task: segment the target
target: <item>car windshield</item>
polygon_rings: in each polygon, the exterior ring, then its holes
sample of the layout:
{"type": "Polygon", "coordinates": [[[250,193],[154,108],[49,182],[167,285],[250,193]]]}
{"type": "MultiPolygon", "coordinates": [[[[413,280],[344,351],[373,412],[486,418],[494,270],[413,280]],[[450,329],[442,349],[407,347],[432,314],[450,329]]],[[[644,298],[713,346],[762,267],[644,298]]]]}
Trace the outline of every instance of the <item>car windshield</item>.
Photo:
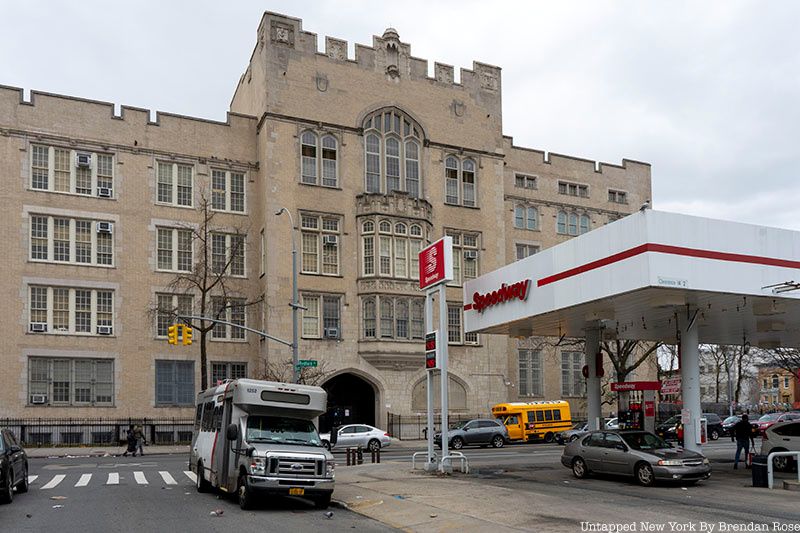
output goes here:
{"type": "Polygon", "coordinates": [[[652,450],[668,448],[670,447],[663,439],[651,433],[645,432],[637,432],[633,433],[624,433],[620,435],[631,448],[637,450],[652,450]]]}
{"type": "Polygon", "coordinates": [[[584,422],[574,423],[571,429],[576,430],[583,430],[587,425],[588,427],[588,423],[584,422]]]}
{"type": "Polygon", "coordinates": [[[677,424],[680,420],[680,415],[675,415],[666,420],[663,424],[668,425],[672,425],[677,424]]]}
{"type": "Polygon", "coordinates": [[[739,421],[741,417],[737,416],[730,416],[726,418],[723,423],[726,424],[733,424],[739,421]]]}
{"type": "Polygon", "coordinates": [[[757,422],[764,422],[776,420],[780,415],[777,413],[774,413],[770,414],[766,414],[759,418],[757,422]]]}
{"type": "Polygon", "coordinates": [[[264,442],[297,445],[322,446],[315,426],[311,421],[299,419],[273,416],[263,416],[255,415],[248,418],[245,438],[249,443],[264,442]]]}

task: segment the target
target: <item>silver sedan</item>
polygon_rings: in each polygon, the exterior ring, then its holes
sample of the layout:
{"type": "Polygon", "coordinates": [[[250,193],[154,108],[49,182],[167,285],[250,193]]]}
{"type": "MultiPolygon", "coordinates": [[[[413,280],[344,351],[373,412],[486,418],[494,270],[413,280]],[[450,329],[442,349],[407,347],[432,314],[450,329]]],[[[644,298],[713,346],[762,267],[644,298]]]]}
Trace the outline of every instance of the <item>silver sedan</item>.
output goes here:
{"type": "Polygon", "coordinates": [[[324,447],[328,449],[335,448],[362,447],[372,451],[376,451],[391,444],[391,438],[388,433],[383,430],[364,424],[352,424],[343,426],[338,429],[338,437],[333,447],[331,444],[331,437],[330,433],[326,433],[320,434],[320,438],[324,447]]]}
{"type": "Polygon", "coordinates": [[[708,459],[701,454],[686,450],[679,450],[672,447],[659,437],[649,432],[615,430],[617,431],[594,431],[566,446],[562,455],[561,462],[566,467],[571,468],[575,477],[583,478],[592,473],[600,473],[633,476],[640,485],[650,486],[658,479],[665,480],[695,482],[710,477],[711,469],[708,459]]]}

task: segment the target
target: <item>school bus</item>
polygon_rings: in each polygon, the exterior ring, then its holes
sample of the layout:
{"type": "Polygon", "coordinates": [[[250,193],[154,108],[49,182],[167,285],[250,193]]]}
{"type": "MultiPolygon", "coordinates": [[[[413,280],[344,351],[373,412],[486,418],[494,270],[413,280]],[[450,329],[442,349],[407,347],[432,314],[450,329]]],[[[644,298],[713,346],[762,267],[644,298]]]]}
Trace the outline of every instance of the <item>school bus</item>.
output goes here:
{"type": "Polygon", "coordinates": [[[572,424],[569,403],[565,401],[536,401],[532,402],[516,402],[497,404],[492,409],[492,415],[496,418],[502,420],[508,431],[510,441],[516,440],[552,442],[557,433],[571,428],[572,424]]]}

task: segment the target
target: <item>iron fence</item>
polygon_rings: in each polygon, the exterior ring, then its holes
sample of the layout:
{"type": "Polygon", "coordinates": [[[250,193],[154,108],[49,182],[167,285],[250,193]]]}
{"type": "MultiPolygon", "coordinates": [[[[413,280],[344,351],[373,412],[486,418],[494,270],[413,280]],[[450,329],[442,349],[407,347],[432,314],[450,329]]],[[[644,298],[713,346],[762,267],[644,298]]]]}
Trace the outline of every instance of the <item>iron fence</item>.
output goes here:
{"type": "Polygon", "coordinates": [[[125,444],[127,431],[130,426],[140,425],[144,431],[146,439],[150,444],[165,445],[189,444],[191,441],[194,419],[163,418],[159,419],[143,418],[110,419],[94,418],[0,418],[0,427],[8,427],[25,447],[78,446],[117,446],[125,444]]]}
{"type": "MultiPolygon", "coordinates": [[[[403,415],[387,412],[387,432],[393,437],[403,440],[418,440],[427,438],[427,414],[403,415]]],[[[450,413],[448,419],[450,425],[460,422],[478,418],[487,418],[489,415],[481,415],[457,413],[450,413]]],[[[435,432],[440,431],[440,415],[436,412],[434,427],[435,432]]]]}

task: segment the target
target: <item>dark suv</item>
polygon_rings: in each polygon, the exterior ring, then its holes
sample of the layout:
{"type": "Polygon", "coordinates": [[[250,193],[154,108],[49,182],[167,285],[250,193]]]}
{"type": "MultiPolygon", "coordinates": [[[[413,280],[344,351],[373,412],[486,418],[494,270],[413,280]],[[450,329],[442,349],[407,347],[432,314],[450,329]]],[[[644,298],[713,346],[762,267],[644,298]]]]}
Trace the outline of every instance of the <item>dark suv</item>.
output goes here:
{"type": "Polygon", "coordinates": [[[24,493],[28,491],[28,465],[27,456],[21,445],[17,441],[13,433],[8,429],[0,429],[0,503],[12,503],[14,494],[14,487],[20,493],[24,493]]]}
{"type": "MultiPolygon", "coordinates": [[[[501,421],[494,419],[477,419],[458,423],[451,427],[448,432],[448,439],[450,444],[450,448],[458,450],[464,446],[471,445],[487,446],[491,445],[497,448],[502,447],[508,440],[508,433],[506,428],[501,421]]],[[[441,433],[434,434],[434,441],[438,447],[442,448],[442,440],[441,433]]]]}
{"type": "MultiPolygon", "coordinates": [[[[675,415],[657,426],[655,433],[666,440],[678,440],[677,433],[678,428],[681,424],[681,419],[680,415],[675,415]]],[[[723,422],[719,415],[712,413],[704,413],[700,416],[707,420],[707,435],[709,440],[716,440],[724,434],[723,429],[723,422]]]]}

